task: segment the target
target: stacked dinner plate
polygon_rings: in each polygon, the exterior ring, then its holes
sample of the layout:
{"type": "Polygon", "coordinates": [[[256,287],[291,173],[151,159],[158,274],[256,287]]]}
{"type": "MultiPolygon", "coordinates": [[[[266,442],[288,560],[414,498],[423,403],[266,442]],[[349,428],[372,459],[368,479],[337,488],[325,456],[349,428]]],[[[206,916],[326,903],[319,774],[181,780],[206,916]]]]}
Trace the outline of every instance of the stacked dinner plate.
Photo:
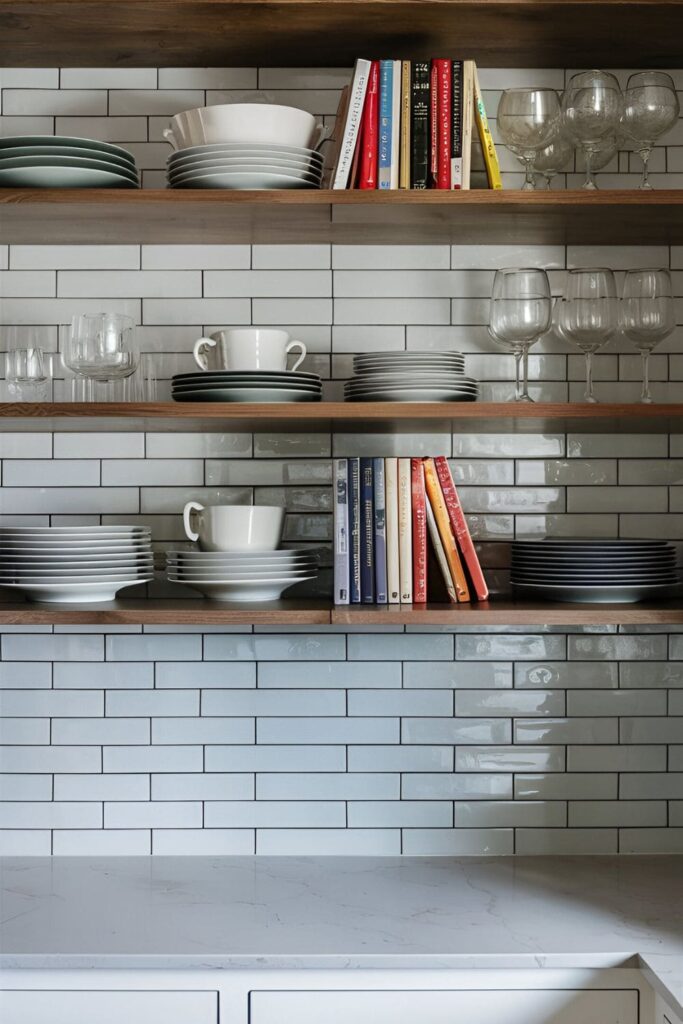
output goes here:
{"type": "Polygon", "coordinates": [[[0,586],[23,592],[30,600],[56,602],[95,602],[112,600],[119,589],[153,580],[153,561],[149,528],[133,526],[95,526],[87,527],[0,527],[0,586]]]}
{"type": "Polygon", "coordinates": [[[478,381],[464,375],[464,357],[458,352],[437,353],[427,352],[378,352],[354,356],[354,375],[345,385],[345,400],[350,401],[402,401],[406,402],[475,401],[478,395],[478,381]]]}
{"type": "Polygon", "coordinates": [[[125,150],[110,143],[94,140],[56,136],[17,136],[0,139],[0,187],[75,188],[139,188],[139,179],[133,156],[125,150]]]}
{"type": "Polygon", "coordinates": [[[231,142],[201,145],[179,150],[171,155],[167,162],[167,177],[170,188],[217,189],[303,189],[320,188],[323,174],[323,158],[315,150],[283,145],[231,142]]]}
{"type": "Polygon", "coordinates": [[[277,600],[286,589],[297,583],[314,578],[318,574],[315,556],[305,549],[244,552],[212,552],[195,550],[168,551],[168,579],[199,591],[210,599],[232,601],[266,601],[277,600]]]}
{"type": "Polygon", "coordinates": [[[676,549],[670,542],[653,540],[546,540],[542,541],[515,541],[512,545],[511,583],[520,596],[539,597],[556,601],[625,603],[673,596],[680,583],[676,549]]]}
{"type": "Polygon", "coordinates": [[[320,401],[322,396],[322,380],[317,374],[295,371],[288,372],[254,371],[209,371],[175,375],[172,382],[172,396],[175,401],[186,402],[270,402],[287,403],[320,401]]]}

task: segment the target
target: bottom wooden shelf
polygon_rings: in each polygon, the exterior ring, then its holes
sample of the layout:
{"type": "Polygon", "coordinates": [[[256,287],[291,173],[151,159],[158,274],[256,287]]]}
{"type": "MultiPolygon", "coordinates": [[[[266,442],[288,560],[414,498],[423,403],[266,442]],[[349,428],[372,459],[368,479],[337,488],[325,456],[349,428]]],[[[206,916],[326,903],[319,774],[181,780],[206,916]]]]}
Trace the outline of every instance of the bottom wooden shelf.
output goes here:
{"type": "Polygon", "coordinates": [[[347,625],[476,626],[497,625],[503,628],[508,625],[623,625],[683,624],[683,606],[680,602],[660,604],[568,604],[520,602],[501,600],[456,606],[441,604],[413,605],[334,606],[323,600],[290,599],[275,602],[232,604],[203,600],[137,600],[116,601],[104,604],[56,604],[21,602],[0,602],[0,626],[61,624],[106,625],[119,624],[155,625],[347,625]]]}

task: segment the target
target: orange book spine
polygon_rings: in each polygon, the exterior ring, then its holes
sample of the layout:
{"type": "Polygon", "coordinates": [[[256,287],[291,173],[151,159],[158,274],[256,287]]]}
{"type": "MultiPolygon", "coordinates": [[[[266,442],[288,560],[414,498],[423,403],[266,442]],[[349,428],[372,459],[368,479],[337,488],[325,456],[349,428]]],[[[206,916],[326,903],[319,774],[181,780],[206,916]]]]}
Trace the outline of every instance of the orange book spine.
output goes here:
{"type": "Polygon", "coordinates": [[[436,469],[449,516],[452,530],[463,557],[474,590],[479,601],[483,601],[488,598],[489,592],[460,501],[458,493],[446,458],[442,456],[435,459],[436,469]]]}
{"type": "Polygon", "coordinates": [[[424,472],[424,467],[420,458],[412,458],[411,463],[411,486],[413,527],[412,531],[413,545],[413,603],[425,603],[427,599],[427,545],[426,502],[424,472]]]}
{"type": "Polygon", "coordinates": [[[469,588],[450,523],[448,511],[433,458],[426,458],[424,462],[426,492],[431,505],[443,545],[453,582],[459,602],[468,602],[470,598],[469,588]]]}

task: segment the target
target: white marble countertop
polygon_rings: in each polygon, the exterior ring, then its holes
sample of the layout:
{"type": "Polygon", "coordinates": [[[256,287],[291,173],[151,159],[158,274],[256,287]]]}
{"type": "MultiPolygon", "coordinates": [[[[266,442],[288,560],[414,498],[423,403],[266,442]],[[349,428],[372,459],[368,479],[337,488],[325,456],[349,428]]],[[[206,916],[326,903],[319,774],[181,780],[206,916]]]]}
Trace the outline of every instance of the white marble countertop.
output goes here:
{"type": "Polygon", "coordinates": [[[583,967],[639,964],[679,1014],[683,1014],[683,856],[652,857],[406,858],[130,857],[102,858],[5,858],[0,861],[0,968],[270,968],[583,967]]]}

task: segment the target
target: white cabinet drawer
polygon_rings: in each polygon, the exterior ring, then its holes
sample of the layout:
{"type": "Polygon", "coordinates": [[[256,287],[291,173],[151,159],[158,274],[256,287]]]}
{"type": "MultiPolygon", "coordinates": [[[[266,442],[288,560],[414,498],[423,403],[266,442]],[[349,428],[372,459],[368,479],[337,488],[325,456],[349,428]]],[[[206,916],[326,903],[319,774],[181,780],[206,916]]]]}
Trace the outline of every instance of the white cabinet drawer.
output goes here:
{"type": "Polygon", "coordinates": [[[681,1024],[680,1017],[666,1004],[662,998],[658,995],[656,999],[656,1024],[681,1024]]]}
{"type": "Polygon", "coordinates": [[[216,992],[107,991],[81,990],[5,990],[0,992],[0,1021],[4,1024],[218,1024],[218,998],[216,992]]]}
{"type": "Polygon", "coordinates": [[[603,990],[583,991],[561,990],[447,991],[258,991],[250,993],[250,1024],[368,1024],[499,1024],[638,1024],[638,992],[634,990],[603,990]]]}

